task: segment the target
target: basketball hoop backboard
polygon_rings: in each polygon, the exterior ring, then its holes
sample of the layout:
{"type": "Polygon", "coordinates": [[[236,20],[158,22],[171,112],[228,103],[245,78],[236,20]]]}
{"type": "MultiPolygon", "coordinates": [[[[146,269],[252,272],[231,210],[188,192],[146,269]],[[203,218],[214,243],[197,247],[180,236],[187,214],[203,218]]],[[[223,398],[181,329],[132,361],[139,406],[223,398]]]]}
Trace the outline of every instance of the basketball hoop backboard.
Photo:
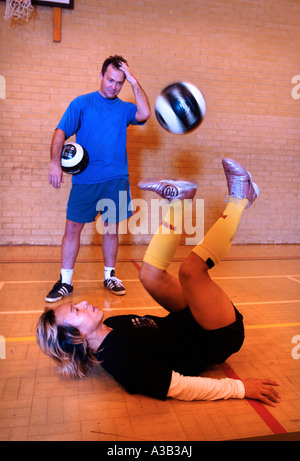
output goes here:
{"type": "MultiPolygon", "coordinates": [[[[45,1],[39,0],[33,0],[31,1],[32,5],[38,5],[43,6],[56,7],[73,9],[74,7],[74,0],[49,0],[45,1]]],[[[7,0],[0,0],[5,2],[7,0]]]]}
{"type": "Polygon", "coordinates": [[[74,9],[74,0],[48,0],[44,1],[40,0],[0,0],[1,1],[6,1],[6,5],[5,20],[11,19],[15,23],[23,23],[26,19],[26,23],[33,14],[34,10],[33,5],[53,7],[53,41],[57,42],[61,41],[62,13],[62,8],[74,9]]]}
{"type": "Polygon", "coordinates": [[[32,0],[32,4],[37,5],[54,7],[67,8],[73,9],[74,7],[74,0],[50,0],[44,1],[36,0],[32,0]]]}

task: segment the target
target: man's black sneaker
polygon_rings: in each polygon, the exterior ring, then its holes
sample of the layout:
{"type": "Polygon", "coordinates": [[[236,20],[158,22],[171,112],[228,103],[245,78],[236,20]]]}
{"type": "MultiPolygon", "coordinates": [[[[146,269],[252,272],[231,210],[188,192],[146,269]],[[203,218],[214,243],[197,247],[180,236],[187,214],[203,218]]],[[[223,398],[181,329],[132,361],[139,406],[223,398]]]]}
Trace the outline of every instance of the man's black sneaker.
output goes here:
{"type": "Polygon", "coordinates": [[[114,270],[112,270],[109,278],[104,280],[103,285],[104,283],[104,287],[110,290],[110,292],[116,295],[120,296],[125,294],[126,293],[126,289],[125,288],[122,284],[122,281],[118,279],[115,275],[115,274],[114,270]]]}
{"type": "Polygon", "coordinates": [[[63,297],[67,296],[73,292],[73,286],[68,284],[64,283],[61,282],[61,278],[60,276],[60,281],[56,282],[52,289],[45,298],[45,301],[50,303],[59,301],[63,297]]]}

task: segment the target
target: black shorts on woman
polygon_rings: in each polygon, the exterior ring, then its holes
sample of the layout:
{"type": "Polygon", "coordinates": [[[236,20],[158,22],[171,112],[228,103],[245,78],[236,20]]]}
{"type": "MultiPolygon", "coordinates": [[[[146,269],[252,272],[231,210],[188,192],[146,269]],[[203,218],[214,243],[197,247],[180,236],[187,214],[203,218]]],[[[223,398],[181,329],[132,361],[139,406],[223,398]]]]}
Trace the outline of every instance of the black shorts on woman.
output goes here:
{"type": "Polygon", "coordinates": [[[210,365],[222,363],[241,348],[244,338],[243,317],[235,307],[236,320],[228,326],[213,330],[206,330],[197,323],[192,314],[189,307],[179,312],[171,313],[164,317],[151,316],[123,315],[110,317],[103,322],[113,330],[106,337],[95,354],[102,367],[132,394],[142,394],[162,400],[166,399],[172,376],[173,370],[185,376],[198,376],[210,365]]]}

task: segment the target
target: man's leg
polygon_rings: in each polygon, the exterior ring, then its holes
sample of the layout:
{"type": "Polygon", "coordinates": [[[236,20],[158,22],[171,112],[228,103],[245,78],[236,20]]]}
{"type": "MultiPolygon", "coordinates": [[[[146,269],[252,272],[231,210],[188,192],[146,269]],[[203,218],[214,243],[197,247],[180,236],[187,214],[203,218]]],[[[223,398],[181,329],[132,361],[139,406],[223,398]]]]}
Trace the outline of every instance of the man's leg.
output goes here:
{"type": "Polygon", "coordinates": [[[120,280],[116,277],[115,270],[119,244],[119,222],[127,219],[132,215],[131,206],[131,197],[129,181],[123,178],[119,178],[104,182],[101,197],[97,205],[97,209],[101,211],[104,230],[102,237],[102,249],[104,260],[104,286],[116,295],[123,295],[127,292],[120,280]]]}
{"type": "Polygon", "coordinates": [[[65,231],[62,242],[61,257],[61,265],[62,269],[73,269],[75,264],[76,259],[79,251],[80,245],[80,238],[81,232],[84,226],[84,223],[79,223],[71,221],[67,219],[66,224],[65,231]]]}
{"type": "Polygon", "coordinates": [[[115,267],[117,258],[119,242],[119,223],[103,223],[105,230],[104,234],[102,236],[102,250],[104,261],[104,287],[110,290],[110,292],[116,295],[120,296],[126,294],[126,290],[119,279],[115,275],[115,267]]]}
{"type": "Polygon", "coordinates": [[[56,302],[73,292],[72,276],[75,263],[80,247],[80,235],[85,223],[79,223],[71,221],[67,219],[66,222],[65,231],[62,242],[61,255],[61,273],[60,280],[56,283],[48,294],[45,299],[48,302],[56,302]]]}
{"type": "Polygon", "coordinates": [[[118,230],[119,226],[118,223],[114,224],[110,224],[104,223],[104,227],[106,230],[102,236],[102,250],[104,261],[104,267],[111,267],[115,270],[115,266],[118,252],[119,243],[119,239],[118,230]]]}

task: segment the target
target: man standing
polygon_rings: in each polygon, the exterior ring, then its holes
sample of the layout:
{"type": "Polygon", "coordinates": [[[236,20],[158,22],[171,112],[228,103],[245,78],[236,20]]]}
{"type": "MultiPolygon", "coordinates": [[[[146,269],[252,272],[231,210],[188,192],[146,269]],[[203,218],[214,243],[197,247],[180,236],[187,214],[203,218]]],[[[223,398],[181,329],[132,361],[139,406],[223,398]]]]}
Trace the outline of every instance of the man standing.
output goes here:
{"type": "Polygon", "coordinates": [[[80,246],[80,235],[85,223],[94,222],[99,210],[97,205],[100,200],[107,199],[114,201],[117,212],[115,218],[107,218],[104,223],[105,229],[102,239],[102,249],[104,260],[104,286],[116,295],[124,295],[126,291],[120,280],[115,275],[115,267],[118,250],[118,222],[127,218],[133,213],[129,211],[128,205],[131,199],[128,175],[128,164],[126,148],[127,130],[128,125],[141,125],[149,119],[151,111],[147,96],[137,80],[131,72],[125,59],[120,56],[111,56],[104,61],[100,75],[100,90],[76,98],[70,104],[59,123],[53,135],[51,147],[51,160],[49,182],[52,186],[58,189],[63,181],[63,174],[61,166],[61,153],[65,140],[76,133],[76,142],[85,148],[89,155],[89,164],[86,170],[72,178],[72,186],[67,207],[66,225],[62,243],[61,266],[61,275],[59,280],[45,298],[46,302],[55,302],[72,293],[73,289],[72,278],[74,266],[80,246]],[[118,96],[126,79],[131,85],[135,99],[135,104],[120,100],[118,96]],[[119,197],[127,197],[127,203],[119,203],[119,197]]]}

